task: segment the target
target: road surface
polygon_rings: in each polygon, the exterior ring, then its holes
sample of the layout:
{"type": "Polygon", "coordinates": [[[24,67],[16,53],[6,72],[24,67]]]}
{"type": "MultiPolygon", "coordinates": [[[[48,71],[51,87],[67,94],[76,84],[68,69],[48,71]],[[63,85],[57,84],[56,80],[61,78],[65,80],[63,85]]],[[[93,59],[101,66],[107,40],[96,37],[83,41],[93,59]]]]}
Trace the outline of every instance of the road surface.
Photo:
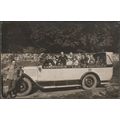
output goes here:
{"type": "Polygon", "coordinates": [[[36,91],[35,91],[29,95],[28,96],[16,97],[19,99],[85,99],[100,98],[100,99],[103,98],[101,99],[108,98],[119,98],[118,92],[119,90],[119,86],[117,85],[112,85],[111,87],[111,85],[107,87],[104,86],[98,87],[92,90],[84,90],[81,88],[76,88],[78,87],[74,88],[58,89],[51,89],[53,90],[49,89],[45,90],[36,89],[36,91]]]}

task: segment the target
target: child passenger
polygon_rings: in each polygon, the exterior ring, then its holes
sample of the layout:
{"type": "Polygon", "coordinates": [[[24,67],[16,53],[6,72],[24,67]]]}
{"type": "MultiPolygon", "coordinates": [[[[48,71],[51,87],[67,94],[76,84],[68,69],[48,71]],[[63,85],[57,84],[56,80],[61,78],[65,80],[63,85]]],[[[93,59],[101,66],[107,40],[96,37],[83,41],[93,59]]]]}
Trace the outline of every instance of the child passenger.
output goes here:
{"type": "Polygon", "coordinates": [[[68,68],[69,67],[72,67],[73,63],[73,62],[69,57],[66,64],[68,68]]]}
{"type": "Polygon", "coordinates": [[[79,60],[75,57],[73,60],[73,66],[78,67],[79,63],[79,60]]]}

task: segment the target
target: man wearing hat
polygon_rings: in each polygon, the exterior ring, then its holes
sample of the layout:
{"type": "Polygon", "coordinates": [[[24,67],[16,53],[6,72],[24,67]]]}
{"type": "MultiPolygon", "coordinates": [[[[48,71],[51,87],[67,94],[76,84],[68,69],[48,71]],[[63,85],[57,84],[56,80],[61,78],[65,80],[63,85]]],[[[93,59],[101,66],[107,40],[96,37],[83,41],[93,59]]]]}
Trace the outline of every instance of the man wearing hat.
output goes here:
{"type": "Polygon", "coordinates": [[[6,80],[8,80],[8,89],[7,96],[5,97],[10,98],[16,97],[17,93],[17,82],[20,78],[21,74],[22,76],[23,71],[21,70],[20,69],[16,64],[16,61],[14,60],[13,59],[10,63],[4,70],[8,71],[7,72],[6,80]]]}

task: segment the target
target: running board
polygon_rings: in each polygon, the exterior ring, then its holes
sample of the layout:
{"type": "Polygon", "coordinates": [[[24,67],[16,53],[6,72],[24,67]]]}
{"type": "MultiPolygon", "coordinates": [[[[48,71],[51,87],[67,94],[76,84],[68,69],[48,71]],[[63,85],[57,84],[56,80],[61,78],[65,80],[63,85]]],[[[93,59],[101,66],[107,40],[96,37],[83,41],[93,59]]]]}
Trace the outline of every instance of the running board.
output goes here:
{"type": "Polygon", "coordinates": [[[110,84],[110,82],[108,81],[104,81],[106,82],[101,82],[101,85],[110,84]]]}
{"type": "Polygon", "coordinates": [[[76,84],[72,85],[66,85],[54,86],[39,86],[44,89],[47,89],[52,88],[50,89],[55,88],[61,88],[74,87],[80,87],[82,85],[76,84]]]}

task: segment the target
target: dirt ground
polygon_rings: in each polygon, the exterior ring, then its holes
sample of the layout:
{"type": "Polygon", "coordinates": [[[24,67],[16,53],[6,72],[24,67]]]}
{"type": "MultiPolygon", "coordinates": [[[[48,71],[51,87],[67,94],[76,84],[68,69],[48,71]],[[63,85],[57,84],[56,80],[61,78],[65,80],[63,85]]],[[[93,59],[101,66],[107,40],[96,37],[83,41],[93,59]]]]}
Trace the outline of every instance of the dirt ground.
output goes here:
{"type": "Polygon", "coordinates": [[[36,86],[33,89],[31,93],[32,94],[30,94],[26,96],[17,96],[16,99],[116,99],[120,98],[120,83],[118,77],[114,76],[110,83],[109,84],[100,86],[92,90],[84,90],[80,87],[63,88],[59,89],[61,88],[53,89],[48,89],[44,90],[36,86]]]}
{"type": "Polygon", "coordinates": [[[120,84],[118,79],[112,78],[115,80],[112,80],[109,84],[100,86],[92,90],[84,90],[80,87],[63,88],[51,89],[45,89],[45,90],[38,88],[40,87],[35,86],[32,91],[31,94],[30,94],[26,96],[17,96],[16,99],[116,99],[120,98],[120,84]]]}
{"type": "Polygon", "coordinates": [[[101,86],[96,88],[92,90],[83,90],[83,89],[78,87],[61,89],[54,89],[40,90],[38,87],[33,93],[29,94],[31,95],[20,97],[19,96],[15,98],[20,99],[113,99],[120,98],[120,88],[118,84],[110,84],[106,86],[101,86]]]}

